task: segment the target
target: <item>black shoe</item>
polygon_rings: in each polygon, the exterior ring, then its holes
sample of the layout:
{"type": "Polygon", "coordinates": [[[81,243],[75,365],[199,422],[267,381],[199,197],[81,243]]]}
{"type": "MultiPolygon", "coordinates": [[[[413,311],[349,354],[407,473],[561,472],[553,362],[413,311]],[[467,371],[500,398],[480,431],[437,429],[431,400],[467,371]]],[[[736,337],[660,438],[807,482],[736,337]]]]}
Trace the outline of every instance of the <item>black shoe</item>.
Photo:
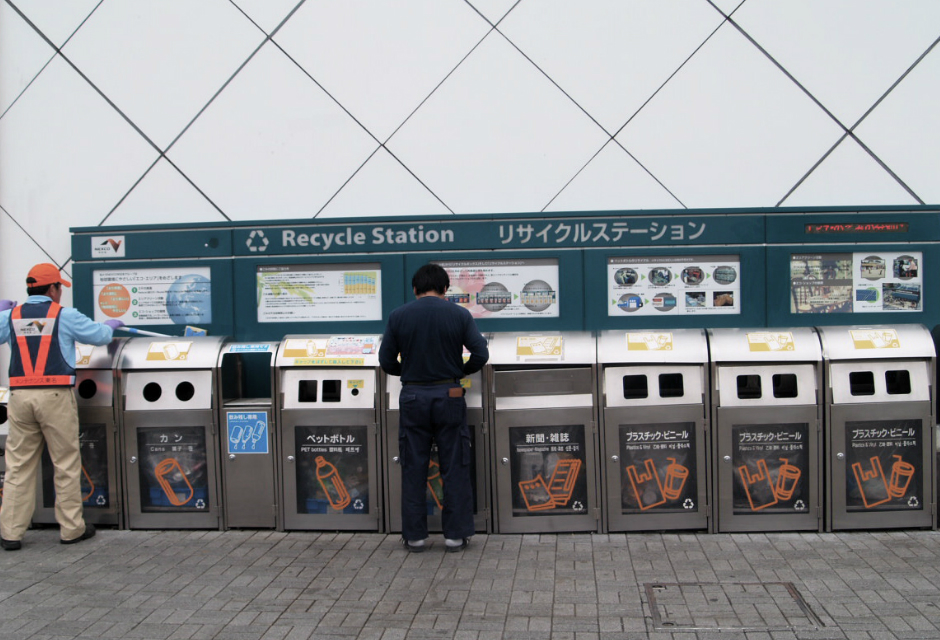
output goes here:
{"type": "MultiPolygon", "coordinates": [[[[469,546],[470,540],[469,538],[464,538],[458,545],[445,544],[445,552],[452,553],[459,552],[465,549],[469,546]]],[[[447,541],[450,542],[450,540],[447,541]]]]}
{"type": "Polygon", "coordinates": [[[425,551],[430,545],[426,543],[420,545],[412,544],[408,541],[402,538],[400,542],[405,549],[411,553],[421,553],[425,551]]]}
{"type": "Polygon", "coordinates": [[[21,549],[22,545],[21,540],[8,540],[0,538],[0,546],[3,550],[12,551],[21,549]]]}
{"type": "Polygon", "coordinates": [[[77,538],[72,539],[70,540],[60,539],[61,544],[74,544],[91,538],[95,536],[96,532],[95,528],[92,524],[86,523],[85,530],[83,534],[77,538]]]}

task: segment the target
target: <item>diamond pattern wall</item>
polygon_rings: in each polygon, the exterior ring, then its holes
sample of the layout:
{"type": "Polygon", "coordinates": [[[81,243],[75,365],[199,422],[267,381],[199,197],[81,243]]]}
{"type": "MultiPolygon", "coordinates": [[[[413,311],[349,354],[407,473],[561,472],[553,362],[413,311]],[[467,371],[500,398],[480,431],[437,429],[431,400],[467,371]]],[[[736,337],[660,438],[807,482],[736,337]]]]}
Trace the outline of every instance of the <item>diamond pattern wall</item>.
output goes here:
{"type": "Polygon", "coordinates": [[[353,3],[336,0],[206,0],[194,4],[161,0],[0,0],[0,280],[5,296],[18,295],[23,264],[45,259],[69,265],[69,226],[185,221],[644,208],[911,204],[939,202],[940,6],[935,0],[658,0],[429,0],[353,3]]]}

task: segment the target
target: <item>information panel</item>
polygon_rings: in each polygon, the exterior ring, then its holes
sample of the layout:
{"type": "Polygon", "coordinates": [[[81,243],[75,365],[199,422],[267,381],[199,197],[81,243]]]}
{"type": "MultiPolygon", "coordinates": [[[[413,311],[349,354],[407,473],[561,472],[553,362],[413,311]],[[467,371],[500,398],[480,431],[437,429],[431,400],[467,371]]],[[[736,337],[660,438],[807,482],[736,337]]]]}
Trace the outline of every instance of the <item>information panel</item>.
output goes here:
{"type": "Polygon", "coordinates": [[[381,266],[378,262],[357,264],[279,265],[259,265],[256,269],[257,303],[257,322],[264,323],[349,320],[353,321],[382,320],[382,289],[381,266]]]}
{"type": "Polygon", "coordinates": [[[921,420],[912,419],[908,420],[886,420],[846,422],[845,430],[846,444],[846,508],[850,512],[905,510],[920,510],[924,508],[921,492],[923,487],[923,429],[921,420]]]}
{"type": "Polygon", "coordinates": [[[583,424],[542,427],[511,427],[509,431],[513,517],[528,517],[584,514],[587,508],[586,447],[585,430],[583,424]]]}
{"type": "Polygon", "coordinates": [[[733,515],[756,514],[806,513],[810,510],[808,480],[810,476],[809,455],[809,425],[805,423],[784,423],[767,425],[732,425],[733,501],[733,515]]]}
{"type": "Polygon", "coordinates": [[[621,457],[621,509],[623,514],[649,513],[674,513],[697,509],[698,485],[698,473],[696,461],[695,422],[640,425],[620,425],[619,434],[621,457]]]}
{"type": "Polygon", "coordinates": [[[231,454],[269,454],[269,435],[268,430],[269,420],[267,411],[226,411],[226,430],[227,452],[231,454]]]}
{"type": "Polygon", "coordinates": [[[98,323],[115,318],[131,326],[179,324],[184,325],[206,325],[212,322],[210,267],[186,267],[182,268],[164,268],[101,270],[93,271],[94,318],[98,323]]]}
{"type": "Polygon", "coordinates": [[[475,318],[510,318],[559,317],[559,263],[557,259],[534,259],[440,261],[436,262],[448,272],[450,287],[446,295],[447,299],[468,309],[475,318]]]}
{"type": "Polygon", "coordinates": [[[368,437],[367,426],[296,426],[295,431],[297,513],[302,514],[369,514],[369,483],[370,479],[368,437]]]}
{"type": "MultiPolygon", "coordinates": [[[[108,451],[107,442],[107,426],[103,423],[82,423],[79,430],[79,440],[81,463],[81,473],[80,482],[82,503],[85,508],[106,508],[110,506],[108,451]]],[[[47,449],[44,448],[42,458],[42,474],[43,508],[54,508],[55,502],[54,467],[47,449]]]]}
{"type": "Polygon", "coordinates": [[[740,314],[740,257],[729,255],[700,255],[702,256],[610,257],[607,264],[608,316],[669,314],[674,315],[705,314],[740,314]]]}
{"type": "Polygon", "coordinates": [[[209,508],[209,481],[207,465],[206,431],[204,426],[167,426],[142,428],[137,429],[141,507],[142,512],[175,512],[204,511],[209,508]]]}
{"type": "Polygon", "coordinates": [[[881,252],[808,254],[792,254],[790,258],[791,302],[790,313],[857,313],[914,312],[923,310],[922,252],[881,252]]]}

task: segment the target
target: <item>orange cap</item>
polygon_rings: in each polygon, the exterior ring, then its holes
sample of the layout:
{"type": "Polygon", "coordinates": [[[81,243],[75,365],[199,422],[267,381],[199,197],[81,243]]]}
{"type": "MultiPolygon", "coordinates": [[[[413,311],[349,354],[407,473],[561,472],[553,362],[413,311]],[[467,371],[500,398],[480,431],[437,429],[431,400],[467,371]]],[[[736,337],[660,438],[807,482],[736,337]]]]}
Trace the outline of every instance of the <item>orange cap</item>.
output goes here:
{"type": "Polygon", "coordinates": [[[51,284],[60,283],[66,287],[71,287],[71,283],[62,276],[58,268],[54,264],[48,263],[43,263],[35,265],[29,272],[26,281],[28,287],[38,287],[51,284]]]}

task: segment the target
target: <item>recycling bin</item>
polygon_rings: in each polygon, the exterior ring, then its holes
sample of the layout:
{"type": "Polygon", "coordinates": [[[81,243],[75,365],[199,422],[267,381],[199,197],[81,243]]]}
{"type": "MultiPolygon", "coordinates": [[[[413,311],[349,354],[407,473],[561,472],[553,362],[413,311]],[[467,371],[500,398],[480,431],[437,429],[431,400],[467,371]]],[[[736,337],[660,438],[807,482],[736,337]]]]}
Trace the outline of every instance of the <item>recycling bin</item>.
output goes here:
{"type": "Polygon", "coordinates": [[[120,355],[120,392],[123,404],[122,430],[123,434],[125,509],[127,525],[129,529],[219,529],[222,523],[219,496],[217,363],[226,337],[190,337],[186,338],[131,338],[120,355]]]}
{"type": "Polygon", "coordinates": [[[282,528],[289,530],[344,530],[379,531],[383,524],[379,464],[380,378],[378,351],[381,335],[325,336],[288,336],[281,342],[276,359],[279,402],[277,420],[282,528]]]}
{"type": "Polygon", "coordinates": [[[599,393],[601,400],[601,474],[604,491],[603,516],[605,531],[667,530],[707,530],[709,525],[709,460],[708,349],[705,331],[698,329],[677,329],[669,331],[605,331],[598,335],[599,393]]]}
{"type": "Polygon", "coordinates": [[[712,371],[713,493],[714,530],[721,532],[748,531],[821,531],[823,527],[821,461],[822,395],[822,375],[821,350],[818,336],[812,328],[787,329],[711,329],[708,335],[712,371]]]}
{"type": "MultiPolygon", "coordinates": [[[[117,338],[108,345],[98,346],[76,343],[76,375],[75,394],[79,420],[79,442],[81,458],[81,492],[85,521],[97,525],[122,526],[122,485],[118,453],[120,449],[115,375],[121,351],[128,339],[117,338]]],[[[43,449],[36,507],[33,518],[34,523],[55,524],[55,500],[54,469],[48,450],[43,449]]]]}
{"type": "Polygon", "coordinates": [[[566,532],[599,531],[601,521],[597,490],[596,341],[589,332],[548,332],[544,333],[494,333],[489,343],[490,363],[485,367],[492,429],[491,463],[494,491],[494,528],[497,533],[566,532]]]}
{"type": "Polygon", "coordinates": [[[819,328],[827,380],[826,392],[827,510],[827,530],[909,528],[936,528],[935,436],[936,408],[933,388],[936,352],[930,333],[922,324],[865,327],[843,326],[819,328]]]}
{"type": "Polygon", "coordinates": [[[223,525],[225,529],[238,528],[271,529],[277,528],[276,475],[275,464],[277,459],[274,443],[274,418],[275,358],[279,342],[228,342],[221,348],[218,364],[218,391],[220,414],[218,420],[221,436],[221,490],[223,525]]]}
{"type": "MultiPolygon", "coordinates": [[[[488,498],[487,447],[483,398],[483,384],[482,371],[461,379],[461,384],[466,391],[467,419],[473,453],[471,460],[471,479],[473,487],[474,515],[474,525],[477,532],[489,531],[490,510],[488,498]]],[[[385,375],[385,411],[384,432],[386,523],[387,530],[391,532],[402,532],[401,502],[401,471],[398,440],[399,430],[399,394],[401,390],[400,377],[385,375]]],[[[431,460],[429,465],[426,498],[429,532],[441,532],[443,528],[441,513],[443,502],[443,490],[436,442],[432,447],[431,460]]]]}

